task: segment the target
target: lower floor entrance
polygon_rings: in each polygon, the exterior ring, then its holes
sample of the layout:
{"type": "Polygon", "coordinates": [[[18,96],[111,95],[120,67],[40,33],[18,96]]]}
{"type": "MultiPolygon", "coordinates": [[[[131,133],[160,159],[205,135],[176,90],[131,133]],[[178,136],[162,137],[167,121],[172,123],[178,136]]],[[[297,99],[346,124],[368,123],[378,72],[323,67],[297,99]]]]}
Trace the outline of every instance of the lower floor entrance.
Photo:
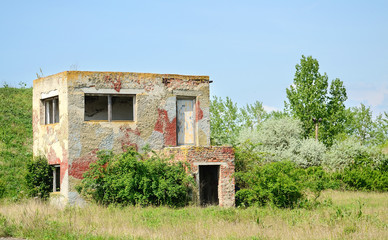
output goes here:
{"type": "Polygon", "coordinates": [[[200,203],[202,206],[211,205],[218,205],[219,203],[218,192],[219,174],[220,166],[218,165],[200,165],[199,168],[199,187],[200,199],[200,203]]]}

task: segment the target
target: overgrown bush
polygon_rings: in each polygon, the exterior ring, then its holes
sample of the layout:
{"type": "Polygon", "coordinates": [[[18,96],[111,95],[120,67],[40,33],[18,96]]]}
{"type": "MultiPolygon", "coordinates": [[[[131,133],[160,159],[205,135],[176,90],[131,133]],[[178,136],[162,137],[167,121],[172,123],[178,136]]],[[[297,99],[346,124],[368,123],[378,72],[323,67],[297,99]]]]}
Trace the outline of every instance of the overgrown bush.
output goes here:
{"type": "Polygon", "coordinates": [[[3,198],[6,190],[6,186],[4,182],[0,179],[0,198],[3,198]]]}
{"type": "Polygon", "coordinates": [[[247,188],[239,190],[236,194],[236,202],[237,206],[248,206],[257,205],[261,206],[270,203],[278,207],[286,208],[289,207],[293,208],[303,196],[303,186],[300,180],[302,170],[297,168],[294,163],[286,161],[270,163],[262,165],[258,165],[253,169],[249,171],[236,173],[246,184],[247,188]]]}
{"type": "Polygon", "coordinates": [[[341,141],[336,141],[333,145],[327,152],[325,155],[324,164],[327,167],[333,170],[340,170],[346,167],[350,166],[355,163],[356,158],[363,156],[370,159],[372,164],[378,164],[384,157],[380,150],[376,147],[363,145],[359,140],[353,137],[349,137],[341,141]]]}
{"type": "Polygon", "coordinates": [[[351,190],[382,191],[388,191],[388,159],[384,159],[377,164],[370,158],[366,156],[356,156],[353,163],[348,165],[344,169],[334,173],[333,174],[337,179],[342,181],[346,186],[346,188],[351,190]]]}
{"type": "Polygon", "coordinates": [[[101,204],[142,205],[140,206],[155,205],[166,205],[172,207],[180,207],[186,205],[190,199],[190,191],[194,183],[193,178],[186,173],[186,167],[183,163],[179,162],[172,163],[169,159],[162,159],[155,155],[151,157],[146,157],[131,149],[126,152],[116,156],[109,152],[100,152],[98,155],[98,162],[90,164],[90,169],[83,174],[84,178],[79,186],[77,186],[77,191],[86,198],[93,200],[101,204]]]}
{"type": "Polygon", "coordinates": [[[320,166],[323,161],[326,148],[324,144],[313,139],[302,139],[302,134],[303,130],[300,121],[289,117],[279,119],[269,119],[263,122],[258,130],[254,130],[247,128],[242,130],[239,137],[240,145],[244,145],[246,142],[250,142],[255,146],[250,150],[261,154],[266,162],[271,162],[287,160],[294,162],[300,167],[320,166]]]}
{"type": "Polygon", "coordinates": [[[308,167],[315,166],[321,166],[321,165],[324,160],[324,156],[326,151],[326,148],[324,144],[314,139],[305,139],[301,141],[300,145],[296,150],[295,155],[292,160],[299,166],[306,168],[308,167]]]}
{"type": "Polygon", "coordinates": [[[48,163],[47,159],[43,157],[37,157],[27,163],[27,171],[25,177],[26,184],[28,191],[28,195],[32,197],[39,197],[43,199],[47,199],[52,189],[52,183],[53,179],[51,166],[48,163]]]}

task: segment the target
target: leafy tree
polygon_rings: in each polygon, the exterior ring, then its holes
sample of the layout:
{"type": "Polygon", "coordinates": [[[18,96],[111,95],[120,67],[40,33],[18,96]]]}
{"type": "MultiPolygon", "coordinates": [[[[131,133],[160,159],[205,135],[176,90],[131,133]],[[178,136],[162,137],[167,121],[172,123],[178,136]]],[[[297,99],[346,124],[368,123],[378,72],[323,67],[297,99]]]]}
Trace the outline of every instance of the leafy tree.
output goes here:
{"type": "Polygon", "coordinates": [[[262,121],[266,119],[269,115],[265,111],[261,102],[257,101],[252,104],[248,104],[240,109],[228,96],[225,100],[219,97],[214,96],[210,106],[210,113],[211,137],[211,141],[213,145],[221,145],[228,144],[233,146],[237,144],[237,138],[242,128],[248,128],[253,129],[258,127],[262,121]]]}
{"type": "Polygon", "coordinates": [[[373,118],[371,109],[363,104],[361,104],[360,107],[355,107],[351,109],[350,116],[349,116],[351,120],[350,123],[349,130],[348,128],[349,133],[355,136],[364,144],[372,137],[371,135],[373,131],[373,118]]]}
{"type": "Polygon", "coordinates": [[[213,145],[234,144],[237,136],[241,128],[239,110],[236,103],[235,103],[227,96],[225,101],[222,98],[214,96],[210,106],[211,141],[213,145]]]}
{"type": "Polygon", "coordinates": [[[314,136],[314,130],[315,126],[312,118],[322,119],[320,135],[320,139],[327,145],[331,145],[336,134],[343,132],[341,125],[344,121],[344,112],[345,110],[344,103],[347,99],[346,90],[342,82],[338,78],[332,81],[328,94],[328,77],[326,73],[322,74],[319,73],[319,65],[318,61],[310,56],[306,58],[303,54],[300,63],[296,65],[296,71],[293,83],[290,87],[286,89],[288,103],[285,101],[286,109],[288,110],[295,116],[301,120],[304,131],[304,137],[314,136]]]}
{"type": "Polygon", "coordinates": [[[258,127],[259,124],[268,117],[268,113],[265,111],[262,103],[258,101],[256,101],[252,104],[248,104],[244,107],[240,109],[241,113],[241,120],[243,124],[244,127],[250,127],[252,130],[254,127],[258,127]]]}
{"type": "Polygon", "coordinates": [[[346,109],[344,103],[347,99],[346,89],[345,88],[342,81],[338,79],[333,80],[331,84],[328,98],[327,109],[326,117],[324,118],[324,122],[322,134],[322,139],[327,139],[326,143],[332,146],[334,138],[336,135],[345,131],[345,124],[347,120],[346,117],[346,109]]]}
{"type": "Polygon", "coordinates": [[[346,130],[348,134],[353,136],[360,140],[362,144],[371,145],[377,145],[384,144],[388,139],[388,117],[386,112],[383,114],[379,114],[374,120],[371,109],[363,104],[358,107],[354,107],[347,110],[346,114],[348,120],[346,124],[346,130]]]}

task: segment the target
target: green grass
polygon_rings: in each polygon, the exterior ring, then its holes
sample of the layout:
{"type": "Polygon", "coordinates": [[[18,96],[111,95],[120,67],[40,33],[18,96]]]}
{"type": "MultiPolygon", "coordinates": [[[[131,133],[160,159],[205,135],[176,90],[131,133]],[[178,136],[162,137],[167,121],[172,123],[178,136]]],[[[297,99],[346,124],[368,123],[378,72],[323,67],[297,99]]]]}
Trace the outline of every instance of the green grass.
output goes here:
{"type": "Polygon", "coordinates": [[[61,210],[53,207],[43,202],[32,200],[21,201],[17,203],[4,203],[0,205],[0,236],[9,236],[33,239],[350,239],[354,240],[363,239],[388,239],[388,193],[325,191],[318,200],[322,203],[313,209],[283,209],[268,207],[253,207],[245,209],[212,207],[204,208],[190,206],[184,208],[174,209],[166,207],[149,207],[145,208],[129,206],[125,207],[112,206],[106,207],[91,204],[82,208],[70,207],[61,210]]]}
{"type": "Polygon", "coordinates": [[[25,190],[24,183],[23,185],[26,162],[32,157],[32,89],[14,88],[7,87],[3,88],[0,88],[0,188],[5,187],[3,197],[6,197],[16,199],[22,197],[25,190]]]}

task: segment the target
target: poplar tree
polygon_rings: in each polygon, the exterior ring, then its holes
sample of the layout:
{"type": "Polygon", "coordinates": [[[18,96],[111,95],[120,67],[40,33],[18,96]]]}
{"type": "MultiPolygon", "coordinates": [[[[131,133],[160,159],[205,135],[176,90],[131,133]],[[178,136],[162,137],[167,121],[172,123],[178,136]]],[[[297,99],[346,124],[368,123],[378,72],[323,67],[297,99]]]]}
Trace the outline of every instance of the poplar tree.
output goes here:
{"type": "Polygon", "coordinates": [[[312,119],[314,118],[323,120],[319,123],[319,139],[323,141],[326,145],[331,145],[335,136],[344,131],[345,112],[345,107],[344,103],[347,99],[346,90],[342,81],[338,78],[332,81],[329,89],[328,78],[326,72],[322,75],[319,71],[319,62],[311,56],[305,57],[303,54],[300,63],[296,65],[296,71],[292,85],[286,90],[288,102],[285,102],[286,109],[293,115],[301,120],[304,131],[304,137],[313,137],[315,133],[315,124],[312,119]]]}

